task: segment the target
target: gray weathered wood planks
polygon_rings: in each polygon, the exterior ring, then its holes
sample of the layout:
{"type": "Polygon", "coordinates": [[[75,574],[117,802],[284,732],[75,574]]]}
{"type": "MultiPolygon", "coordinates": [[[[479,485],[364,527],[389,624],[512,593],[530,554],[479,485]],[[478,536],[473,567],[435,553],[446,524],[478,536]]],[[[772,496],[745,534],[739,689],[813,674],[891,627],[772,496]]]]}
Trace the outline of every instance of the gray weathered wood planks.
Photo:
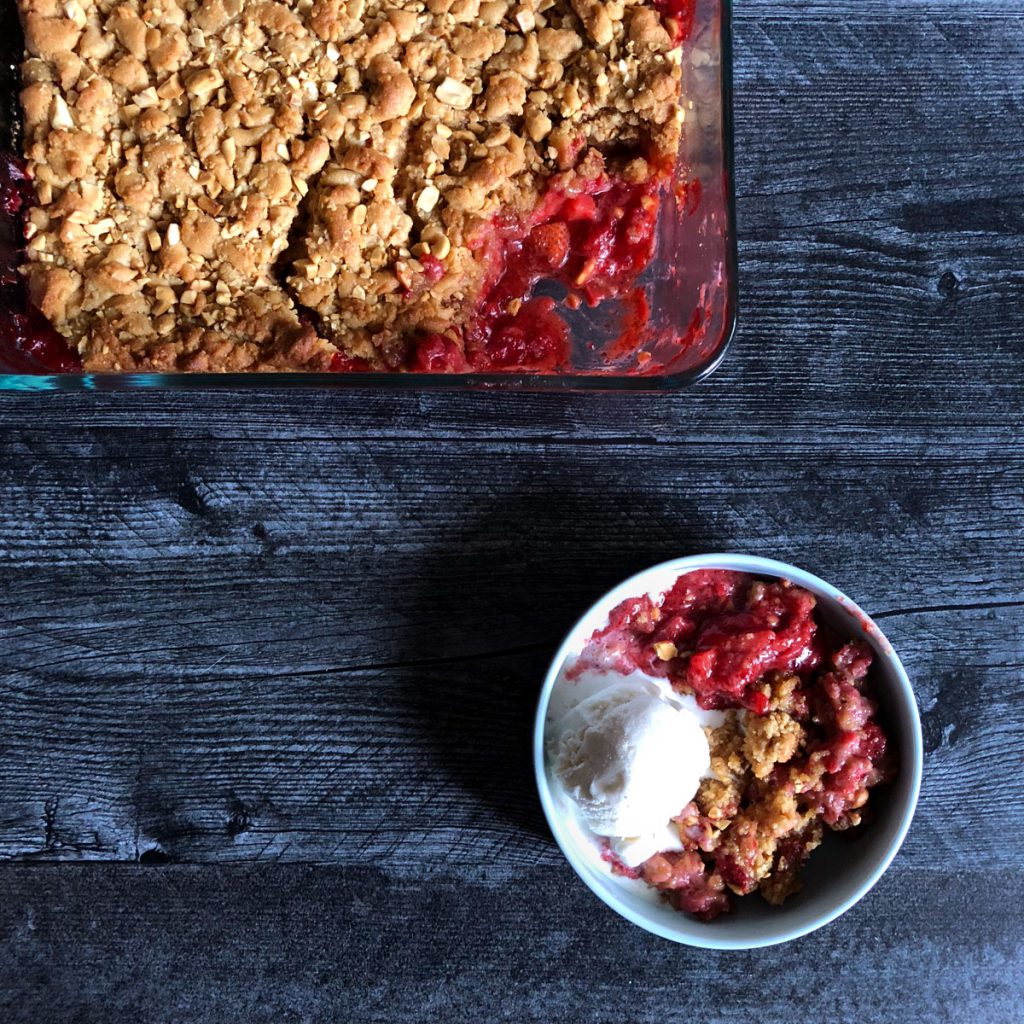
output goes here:
{"type": "Polygon", "coordinates": [[[1022,836],[1020,687],[1024,658],[1024,237],[1024,3],[741,0],[736,13],[736,148],[742,291],[741,329],[727,362],[705,386],[673,396],[334,393],[30,395],[0,397],[0,858],[0,1017],[13,1021],[265,1021],[483,1019],[612,1021],[971,1020],[994,1024],[1019,1018],[1024,930],[1019,913],[1022,836]],[[839,922],[791,947],[734,956],[677,949],[621,923],[577,882],[546,833],[532,789],[528,745],[532,703],[554,643],[588,602],[624,575],[672,554],[734,548],[795,561],[835,582],[880,618],[918,687],[928,752],[921,808],[904,850],[876,890],[839,922]]]}

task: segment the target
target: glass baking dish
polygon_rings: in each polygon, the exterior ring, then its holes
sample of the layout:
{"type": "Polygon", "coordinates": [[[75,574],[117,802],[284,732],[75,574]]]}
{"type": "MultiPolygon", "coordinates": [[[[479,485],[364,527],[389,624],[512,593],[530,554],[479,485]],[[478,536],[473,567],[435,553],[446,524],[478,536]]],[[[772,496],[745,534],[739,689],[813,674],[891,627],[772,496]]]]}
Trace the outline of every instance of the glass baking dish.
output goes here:
{"type": "MultiPolygon", "coordinates": [[[[559,303],[559,312],[570,327],[572,369],[548,374],[508,373],[173,373],[13,373],[0,354],[0,390],[94,390],[319,387],[649,391],[674,389],[702,380],[720,364],[735,328],[737,309],[737,268],[732,153],[730,0],[693,0],[693,29],[683,45],[684,132],[675,172],[679,201],[668,198],[661,203],[653,258],[636,283],[644,290],[650,313],[646,326],[626,352],[621,343],[633,306],[626,300],[606,299],[596,306],[571,309],[559,303]],[[608,360],[607,351],[615,343],[616,360],[608,360]]],[[[4,0],[5,38],[21,40],[14,0],[4,0]]],[[[20,52],[7,54],[0,71],[6,79],[20,59],[20,52]]],[[[18,110],[4,110],[8,125],[19,122],[18,110]]],[[[563,297],[541,283],[537,288],[557,301],[563,297]]],[[[9,80],[3,94],[15,95],[9,80]]]]}

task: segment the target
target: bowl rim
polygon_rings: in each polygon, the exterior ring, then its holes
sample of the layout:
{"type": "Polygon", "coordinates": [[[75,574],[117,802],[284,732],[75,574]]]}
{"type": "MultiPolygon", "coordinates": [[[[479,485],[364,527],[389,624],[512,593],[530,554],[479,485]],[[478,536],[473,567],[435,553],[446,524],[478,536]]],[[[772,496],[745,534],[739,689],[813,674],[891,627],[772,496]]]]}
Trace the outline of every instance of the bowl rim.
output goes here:
{"type": "Polygon", "coordinates": [[[642,570],[606,591],[588,607],[568,632],[548,667],[538,700],[533,737],[533,753],[535,780],[544,814],[557,845],[582,882],[609,907],[630,922],[662,938],[698,948],[732,950],[761,948],[790,941],[823,927],[850,909],[872,889],[892,862],[907,834],[918,802],[923,766],[923,741],[917,701],[904,666],[880,628],[853,600],[827,581],[796,566],[773,559],[739,553],[719,552],[672,558],[642,570]],[[710,928],[706,938],[682,933],[631,909],[614,892],[599,887],[574,852],[554,801],[545,768],[545,718],[552,690],[565,660],[579,648],[578,629],[612,597],[621,591],[624,600],[631,589],[644,593],[645,581],[656,573],[673,572],[680,574],[700,569],[726,569],[787,579],[833,601],[858,620],[892,670],[896,683],[896,701],[908,711],[909,737],[904,738],[902,771],[911,772],[910,789],[901,809],[898,826],[883,854],[860,885],[845,899],[806,923],[750,940],[716,935],[710,928]]]}

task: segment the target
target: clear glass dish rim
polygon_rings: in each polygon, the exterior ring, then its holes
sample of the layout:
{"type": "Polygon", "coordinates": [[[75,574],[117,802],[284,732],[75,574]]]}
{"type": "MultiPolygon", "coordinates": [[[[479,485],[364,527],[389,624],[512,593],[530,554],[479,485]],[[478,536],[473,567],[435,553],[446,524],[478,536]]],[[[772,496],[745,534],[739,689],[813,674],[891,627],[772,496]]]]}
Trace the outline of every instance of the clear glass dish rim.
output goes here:
{"type": "Polygon", "coordinates": [[[705,361],[683,372],[661,376],[637,376],[586,374],[478,374],[273,372],[263,373],[71,373],[52,374],[0,373],[0,391],[28,392],[57,391],[67,392],[159,390],[179,391],[277,389],[451,390],[656,392],[677,390],[704,380],[721,364],[735,335],[738,319],[738,268],[733,149],[732,0],[720,0],[722,146],[726,215],[726,320],[719,343],[705,361]]]}

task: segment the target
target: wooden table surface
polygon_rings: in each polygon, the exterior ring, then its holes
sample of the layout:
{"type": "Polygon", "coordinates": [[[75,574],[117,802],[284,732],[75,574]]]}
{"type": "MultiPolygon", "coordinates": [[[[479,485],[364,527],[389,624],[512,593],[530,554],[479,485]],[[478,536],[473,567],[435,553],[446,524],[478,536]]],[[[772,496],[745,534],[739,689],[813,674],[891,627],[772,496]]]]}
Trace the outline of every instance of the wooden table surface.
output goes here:
{"type": "Polygon", "coordinates": [[[1021,724],[1024,489],[1024,10],[1022,0],[739,0],[735,23],[737,189],[742,279],[741,329],[728,360],[706,385],[665,396],[327,393],[28,395],[0,397],[0,857],[0,1020],[14,1022],[587,1021],[1012,1021],[1023,1015],[1024,728],[1021,724]],[[927,753],[921,805],[905,847],[876,889],[838,922],[796,943],[756,953],[711,953],[677,947],[630,927],[588,893],[559,854],[543,823],[532,780],[527,739],[541,675],[559,637],[589,602],[625,575],[670,556],[722,548],[792,560],[836,583],[877,616],[906,663],[921,704],[927,753]]]}

